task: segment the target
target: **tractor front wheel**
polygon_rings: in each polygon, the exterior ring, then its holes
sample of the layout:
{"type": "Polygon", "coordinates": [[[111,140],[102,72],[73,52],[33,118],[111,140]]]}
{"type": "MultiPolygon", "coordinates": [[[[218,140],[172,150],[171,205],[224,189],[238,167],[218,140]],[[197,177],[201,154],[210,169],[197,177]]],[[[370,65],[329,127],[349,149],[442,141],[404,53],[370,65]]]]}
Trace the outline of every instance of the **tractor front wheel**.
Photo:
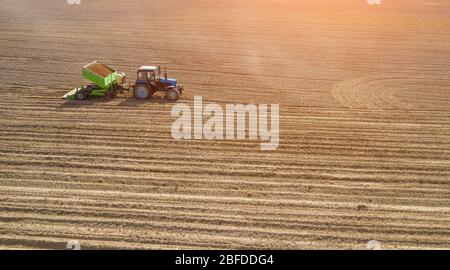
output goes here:
{"type": "Polygon", "coordinates": [[[180,96],[180,92],[177,89],[173,88],[169,88],[168,90],[167,88],[166,94],[166,98],[170,101],[176,101],[178,100],[180,96]]]}
{"type": "Polygon", "coordinates": [[[139,84],[135,86],[133,92],[135,98],[139,100],[144,100],[150,98],[151,94],[151,92],[148,86],[143,84],[139,84]]]}

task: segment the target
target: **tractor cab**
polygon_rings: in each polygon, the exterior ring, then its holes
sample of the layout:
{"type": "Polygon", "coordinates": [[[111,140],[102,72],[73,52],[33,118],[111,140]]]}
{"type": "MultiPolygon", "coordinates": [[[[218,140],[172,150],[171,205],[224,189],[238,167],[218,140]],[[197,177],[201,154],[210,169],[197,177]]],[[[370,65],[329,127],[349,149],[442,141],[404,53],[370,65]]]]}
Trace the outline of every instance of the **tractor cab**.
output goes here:
{"type": "Polygon", "coordinates": [[[156,82],[160,75],[160,67],[152,66],[143,66],[139,68],[137,72],[137,82],[146,82],[152,84],[154,87],[156,83],[156,82]]]}

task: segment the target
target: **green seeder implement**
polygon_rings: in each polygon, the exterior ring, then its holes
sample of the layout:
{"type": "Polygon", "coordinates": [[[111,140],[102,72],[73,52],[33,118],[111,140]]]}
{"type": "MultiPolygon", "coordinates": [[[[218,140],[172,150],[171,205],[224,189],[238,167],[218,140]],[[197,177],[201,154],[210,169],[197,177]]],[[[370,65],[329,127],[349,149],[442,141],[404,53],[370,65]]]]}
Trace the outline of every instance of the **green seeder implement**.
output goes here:
{"type": "Polygon", "coordinates": [[[95,61],[84,66],[82,70],[82,76],[86,79],[92,82],[92,83],[86,86],[80,88],[76,88],[70,91],[62,97],[65,99],[70,100],[83,100],[89,97],[114,97],[120,92],[124,90],[128,86],[125,82],[125,75],[103,64],[98,61],[95,61]]]}

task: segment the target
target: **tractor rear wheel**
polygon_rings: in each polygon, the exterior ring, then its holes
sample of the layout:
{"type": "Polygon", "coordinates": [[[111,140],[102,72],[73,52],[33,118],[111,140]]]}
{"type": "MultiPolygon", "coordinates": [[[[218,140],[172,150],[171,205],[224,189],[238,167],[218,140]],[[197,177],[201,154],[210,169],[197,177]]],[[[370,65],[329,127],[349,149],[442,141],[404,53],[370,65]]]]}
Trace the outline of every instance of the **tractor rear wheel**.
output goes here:
{"type": "Polygon", "coordinates": [[[144,84],[139,84],[135,86],[133,92],[135,98],[139,100],[144,100],[150,98],[151,94],[151,92],[148,86],[144,84]]]}
{"type": "Polygon", "coordinates": [[[180,92],[177,89],[173,88],[169,88],[168,90],[167,88],[166,94],[166,98],[170,101],[176,101],[178,100],[180,96],[180,92]]]}
{"type": "Polygon", "coordinates": [[[77,100],[82,100],[86,99],[87,95],[85,91],[79,91],[75,94],[77,95],[75,96],[77,100]]]}

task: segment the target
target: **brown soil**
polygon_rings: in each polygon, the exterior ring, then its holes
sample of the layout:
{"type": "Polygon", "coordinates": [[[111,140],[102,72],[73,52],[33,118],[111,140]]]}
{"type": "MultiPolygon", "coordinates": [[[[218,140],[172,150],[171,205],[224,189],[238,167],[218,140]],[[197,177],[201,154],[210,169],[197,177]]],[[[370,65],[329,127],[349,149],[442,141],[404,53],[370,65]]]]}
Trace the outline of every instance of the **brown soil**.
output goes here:
{"type": "Polygon", "coordinates": [[[182,0],[126,1],[126,8],[116,0],[83,1],[83,5],[67,5],[65,1],[2,0],[0,12],[0,248],[64,248],[68,239],[79,240],[82,248],[187,248],[364,249],[368,240],[378,240],[385,249],[407,249],[450,248],[450,97],[449,66],[450,22],[448,1],[383,1],[381,6],[371,6],[362,0],[260,0],[258,6],[252,0],[182,0]],[[280,145],[277,151],[262,152],[255,141],[174,141],[170,135],[172,103],[165,103],[156,98],[141,103],[129,96],[111,100],[93,99],[82,102],[65,102],[60,98],[67,91],[84,83],[79,68],[97,59],[133,77],[140,65],[166,65],[169,76],[178,78],[186,89],[180,102],[192,105],[194,95],[202,95],[204,103],[280,103],[280,145]]]}

